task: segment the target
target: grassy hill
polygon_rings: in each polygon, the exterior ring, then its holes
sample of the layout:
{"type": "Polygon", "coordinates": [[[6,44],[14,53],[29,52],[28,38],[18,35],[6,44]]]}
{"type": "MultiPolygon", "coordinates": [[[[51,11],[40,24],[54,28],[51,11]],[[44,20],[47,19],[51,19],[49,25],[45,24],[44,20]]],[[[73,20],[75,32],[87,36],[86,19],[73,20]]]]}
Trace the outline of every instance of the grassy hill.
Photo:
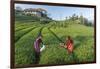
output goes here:
{"type": "Polygon", "coordinates": [[[75,63],[86,62],[90,62],[94,61],[94,55],[95,57],[94,50],[94,32],[93,27],[89,27],[81,24],[74,23],[62,22],[60,20],[60,23],[56,22],[56,23],[53,21],[47,24],[42,24],[38,21],[33,21],[32,23],[33,17],[26,16],[22,17],[16,16],[15,20],[15,63],[16,65],[29,64],[34,64],[35,58],[34,56],[33,43],[37,36],[40,31],[41,27],[42,29],[43,41],[46,46],[46,48],[41,54],[40,60],[39,64],[62,64],[75,63]],[[68,54],[67,50],[59,46],[59,45],[61,42],[65,42],[65,40],[68,35],[69,35],[73,38],[74,42],[74,53],[72,54],[68,54]]]}

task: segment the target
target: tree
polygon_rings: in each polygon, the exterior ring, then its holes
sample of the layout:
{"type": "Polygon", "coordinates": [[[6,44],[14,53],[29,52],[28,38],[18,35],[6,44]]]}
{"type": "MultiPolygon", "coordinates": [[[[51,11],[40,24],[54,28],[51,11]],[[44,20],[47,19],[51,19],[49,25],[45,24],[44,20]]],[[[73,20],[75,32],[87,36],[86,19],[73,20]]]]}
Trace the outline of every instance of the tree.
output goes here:
{"type": "Polygon", "coordinates": [[[22,10],[22,8],[18,6],[15,8],[16,11],[21,12],[22,10]]]}
{"type": "Polygon", "coordinates": [[[89,26],[93,26],[93,23],[86,18],[84,18],[84,25],[89,26]]]}
{"type": "Polygon", "coordinates": [[[15,12],[16,14],[20,14],[21,15],[23,11],[24,10],[20,7],[18,5],[15,9],[15,12]]]}
{"type": "Polygon", "coordinates": [[[73,21],[78,20],[78,15],[75,14],[75,13],[71,16],[69,16],[69,20],[73,21]]]}
{"type": "Polygon", "coordinates": [[[66,20],[68,20],[68,17],[66,17],[66,20]]]}
{"type": "Polygon", "coordinates": [[[81,24],[84,24],[84,18],[82,14],[79,18],[81,24]]]}

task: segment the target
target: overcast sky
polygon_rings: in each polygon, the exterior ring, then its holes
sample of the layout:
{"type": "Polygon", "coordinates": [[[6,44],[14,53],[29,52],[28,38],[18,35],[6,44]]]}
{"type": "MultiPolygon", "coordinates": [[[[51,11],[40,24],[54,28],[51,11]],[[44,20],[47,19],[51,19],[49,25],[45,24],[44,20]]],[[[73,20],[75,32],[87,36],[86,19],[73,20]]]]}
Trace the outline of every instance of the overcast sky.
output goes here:
{"type": "Polygon", "coordinates": [[[48,13],[51,18],[55,20],[64,20],[66,16],[67,17],[72,16],[73,13],[74,15],[74,13],[80,16],[81,15],[82,15],[87,18],[89,19],[87,20],[91,20],[94,21],[94,8],[85,8],[81,7],[83,8],[79,7],[69,7],[65,6],[67,7],[63,6],[53,6],[43,5],[29,4],[15,4],[15,7],[19,6],[20,7],[23,9],[28,8],[42,8],[46,10],[47,10],[48,13]]]}

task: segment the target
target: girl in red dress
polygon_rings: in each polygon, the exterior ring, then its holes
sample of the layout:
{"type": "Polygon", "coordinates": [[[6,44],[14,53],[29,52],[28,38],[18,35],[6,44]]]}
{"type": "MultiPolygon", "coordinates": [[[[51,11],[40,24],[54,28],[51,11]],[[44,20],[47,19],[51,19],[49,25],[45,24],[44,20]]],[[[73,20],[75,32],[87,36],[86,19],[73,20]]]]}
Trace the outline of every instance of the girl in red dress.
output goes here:
{"type": "Polygon", "coordinates": [[[72,53],[73,51],[73,44],[74,44],[72,39],[69,35],[66,40],[66,47],[68,51],[68,53],[72,53]]]}
{"type": "Polygon", "coordinates": [[[60,46],[66,48],[67,49],[69,54],[73,52],[73,44],[74,44],[72,39],[69,35],[66,39],[66,42],[64,43],[60,43],[60,46]]]}

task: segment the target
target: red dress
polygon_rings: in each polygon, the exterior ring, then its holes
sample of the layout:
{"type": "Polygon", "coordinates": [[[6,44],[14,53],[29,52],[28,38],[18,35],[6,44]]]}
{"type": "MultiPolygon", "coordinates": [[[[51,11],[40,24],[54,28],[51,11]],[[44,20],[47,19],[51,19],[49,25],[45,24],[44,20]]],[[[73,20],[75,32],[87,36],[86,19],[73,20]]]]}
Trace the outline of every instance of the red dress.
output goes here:
{"type": "Polygon", "coordinates": [[[66,41],[66,43],[67,49],[69,53],[72,53],[73,51],[73,40],[69,39],[66,41]]]}

